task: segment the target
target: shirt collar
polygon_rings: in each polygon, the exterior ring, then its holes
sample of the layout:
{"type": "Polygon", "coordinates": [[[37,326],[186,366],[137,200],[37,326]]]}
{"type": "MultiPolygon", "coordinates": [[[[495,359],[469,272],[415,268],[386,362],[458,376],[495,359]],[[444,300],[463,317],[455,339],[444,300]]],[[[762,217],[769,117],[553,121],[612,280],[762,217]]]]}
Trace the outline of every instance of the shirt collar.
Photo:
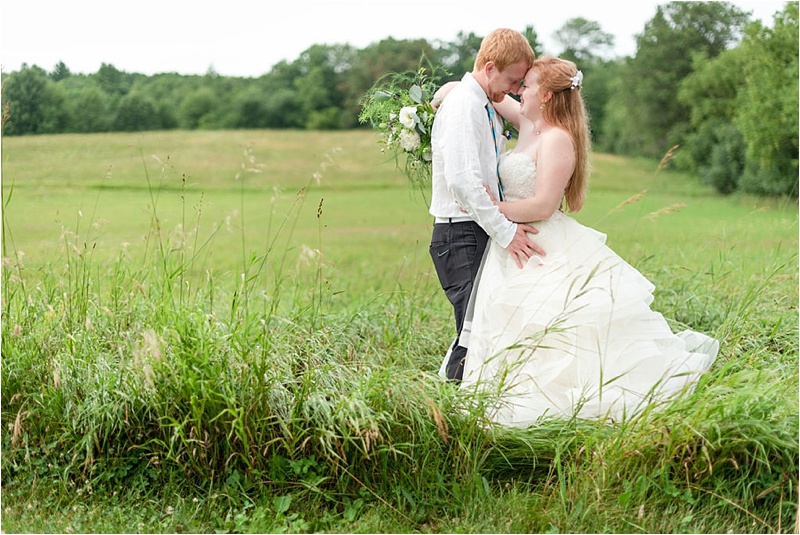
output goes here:
{"type": "Polygon", "coordinates": [[[466,72],[462,78],[462,82],[475,96],[475,97],[488,102],[489,98],[483,89],[474,77],[471,72],[466,72]]]}

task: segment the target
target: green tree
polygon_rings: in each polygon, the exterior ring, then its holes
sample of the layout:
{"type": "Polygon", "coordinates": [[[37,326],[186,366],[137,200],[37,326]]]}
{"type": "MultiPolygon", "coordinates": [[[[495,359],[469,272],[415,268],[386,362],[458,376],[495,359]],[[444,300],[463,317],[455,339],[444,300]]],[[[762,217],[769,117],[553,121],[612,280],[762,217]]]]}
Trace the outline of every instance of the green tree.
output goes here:
{"type": "Polygon", "coordinates": [[[200,87],[185,97],[181,103],[178,112],[178,123],[181,128],[189,129],[206,128],[213,125],[217,111],[217,104],[218,100],[213,90],[208,87],[200,87]]]}
{"type": "Polygon", "coordinates": [[[539,41],[537,33],[532,25],[527,25],[521,33],[524,35],[534,51],[538,55],[545,53],[544,49],[543,44],[539,41]]]}
{"type": "Polygon", "coordinates": [[[233,114],[237,127],[294,128],[303,128],[306,122],[306,117],[301,97],[295,89],[294,80],[298,79],[301,75],[299,66],[282,60],[272,68],[270,72],[259,78],[253,87],[238,98],[234,99],[235,110],[233,114]],[[262,113],[261,117],[255,116],[262,113]]]}
{"type": "Polygon", "coordinates": [[[70,131],[84,133],[109,131],[113,119],[110,112],[111,98],[96,85],[92,83],[84,86],[70,99],[70,131]]]}
{"type": "Polygon", "coordinates": [[[72,74],[69,69],[63,61],[59,61],[50,73],[50,77],[53,81],[57,82],[70,77],[72,74]]]}
{"type": "Polygon", "coordinates": [[[247,129],[270,128],[271,126],[267,120],[268,113],[265,105],[268,95],[264,93],[258,88],[251,88],[240,93],[235,96],[231,111],[223,121],[224,127],[231,128],[243,128],[247,129]]]}
{"type": "Polygon", "coordinates": [[[577,63],[578,68],[584,72],[584,82],[581,90],[583,94],[590,121],[590,126],[594,143],[599,147],[605,147],[608,137],[604,128],[606,124],[606,114],[608,110],[608,103],[614,93],[614,84],[619,78],[619,74],[624,64],[621,60],[604,60],[600,58],[583,63],[577,63]]]}
{"type": "Polygon", "coordinates": [[[4,133],[9,135],[55,133],[62,131],[67,122],[67,114],[65,110],[65,101],[63,89],[50,80],[46,72],[38,66],[28,66],[24,63],[20,70],[3,77],[2,88],[2,105],[4,110],[8,104],[8,121],[4,127],[4,133]]]}
{"type": "Polygon", "coordinates": [[[707,123],[708,137],[711,147],[707,164],[698,170],[706,183],[710,184],[719,192],[723,194],[731,193],[738,188],[746,164],[744,139],[739,130],[733,124],[713,122],[707,123]]]}
{"type": "Polygon", "coordinates": [[[342,88],[341,73],[348,69],[353,60],[352,49],[347,45],[332,46],[324,45],[314,45],[301,54],[295,63],[299,75],[293,79],[293,85],[298,94],[306,120],[306,127],[312,129],[331,129],[340,127],[338,112],[341,108],[342,98],[342,88]]]}
{"type": "Polygon", "coordinates": [[[594,139],[598,143],[605,137],[602,129],[605,119],[605,109],[610,96],[610,88],[613,78],[619,75],[619,62],[612,60],[604,60],[603,58],[614,44],[614,36],[603,31],[599,23],[580,17],[567,20],[555,33],[555,38],[563,49],[558,55],[563,58],[573,61],[584,74],[584,84],[581,90],[584,96],[594,139]]]}
{"type": "Polygon", "coordinates": [[[301,128],[304,124],[304,116],[301,112],[302,107],[297,93],[289,88],[284,88],[279,90],[269,93],[262,103],[262,109],[264,126],[270,128],[301,128]]]}
{"type": "Polygon", "coordinates": [[[678,100],[689,109],[689,128],[681,143],[682,150],[677,153],[675,165],[699,174],[705,182],[711,184],[721,193],[731,193],[736,189],[744,167],[744,148],[741,135],[733,123],[736,111],[737,94],[746,83],[741,76],[742,59],[741,48],[737,47],[726,51],[710,61],[701,53],[694,55],[694,71],[681,82],[677,96],[678,100]]]}
{"type": "Polygon", "coordinates": [[[765,28],[758,24],[751,26],[741,48],[745,59],[742,74],[747,83],[738,96],[735,123],[743,135],[746,146],[747,161],[744,175],[740,184],[743,190],[757,193],[798,196],[798,2],[787,2],[782,12],[775,15],[773,29],[765,28]]]}
{"type": "Polygon", "coordinates": [[[599,23],[580,17],[567,20],[555,33],[553,37],[563,46],[559,56],[572,61],[580,65],[597,64],[610,50],[614,44],[614,36],[603,31],[599,23]]]}
{"type": "Polygon", "coordinates": [[[131,92],[122,98],[117,109],[113,124],[113,129],[117,131],[147,131],[160,129],[159,113],[157,106],[153,100],[139,92],[131,92]]]}
{"type": "Polygon", "coordinates": [[[454,41],[444,43],[440,42],[438,46],[438,55],[443,68],[447,70],[452,75],[453,79],[459,79],[466,72],[471,71],[482,41],[482,37],[477,35],[473,32],[466,33],[459,31],[454,41]]]}
{"type": "Polygon", "coordinates": [[[110,64],[102,63],[101,66],[93,76],[100,88],[112,97],[119,97],[123,96],[129,92],[133,82],[132,78],[124,72],[119,70],[110,64]]]}
{"type": "Polygon", "coordinates": [[[199,84],[197,75],[185,76],[175,73],[160,73],[144,78],[138,79],[130,91],[138,91],[150,98],[156,105],[158,118],[162,129],[179,128],[178,112],[185,94],[192,92],[199,84]]]}
{"type": "Polygon", "coordinates": [[[191,93],[203,85],[202,78],[194,75],[188,76],[175,73],[160,73],[139,81],[135,89],[144,92],[155,101],[173,106],[176,112],[184,98],[187,94],[191,93]]]}
{"type": "Polygon", "coordinates": [[[646,25],[642,34],[637,37],[637,52],[622,71],[619,89],[609,100],[609,107],[625,111],[613,119],[616,123],[608,125],[608,131],[622,138],[611,143],[634,154],[659,158],[689,130],[689,109],[676,98],[677,86],[693,71],[692,57],[698,53],[712,60],[738,40],[748,18],[746,14],[728,2],[670,2],[657,8],[656,14],[646,25]]]}
{"type": "Polygon", "coordinates": [[[181,125],[178,116],[181,104],[187,94],[194,92],[203,85],[203,77],[193,75],[187,76],[174,73],[160,73],[143,79],[139,79],[131,90],[140,91],[145,94],[156,103],[161,127],[165,129],[177,128],[181,125]]]}
{"type": "MultiPolygon", "coordinates": [[[[432,63],[438,65],[440,52],[435,49],[426,40],[397,40],[393,38],[388,38],[359,50],[350,76],[357,82],[352,85],[359,87],[362,94],[372,86],[374,82],[387,73],[394,72],[415,71],[419,68],[421,58],[425,58],[432,63]]],[[[470,62],[469,71],[473,67],[470,62]]]]}

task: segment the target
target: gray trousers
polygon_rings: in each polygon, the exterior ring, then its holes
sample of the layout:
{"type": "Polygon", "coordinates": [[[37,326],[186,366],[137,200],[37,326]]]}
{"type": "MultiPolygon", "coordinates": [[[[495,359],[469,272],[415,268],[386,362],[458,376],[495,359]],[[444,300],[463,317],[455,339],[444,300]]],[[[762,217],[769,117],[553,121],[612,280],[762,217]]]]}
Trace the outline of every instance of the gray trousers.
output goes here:
{"type": "Polygon", "coordinates": [[[453,307],[456,326],[456,337],[449,351],[449,359],[446,365],[446,374],[448,379],[460,381],[463,375],[464,361],[468,349],[458,344],[474,282],[488,242],[488,234],[476,223],[471,221],[451,223],[438,223],[434,225],[431,242],[429,250],[442,288],[453,307]]]}

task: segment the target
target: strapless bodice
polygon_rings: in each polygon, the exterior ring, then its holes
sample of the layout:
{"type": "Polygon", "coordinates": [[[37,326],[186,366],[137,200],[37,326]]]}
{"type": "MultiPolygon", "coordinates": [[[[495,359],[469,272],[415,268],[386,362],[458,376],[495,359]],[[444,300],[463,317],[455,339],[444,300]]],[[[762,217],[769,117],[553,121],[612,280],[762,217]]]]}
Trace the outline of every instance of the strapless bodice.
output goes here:
{"type": "Polygon", "coordinates": [[[504,200],[515,201],[528,198],[534,195],[535,187],[536,167],[535,163],[527,154],[523,153],[509,152],[502,159],[500,163],[499,170],[501,180],[503,188],[504,200]]]}

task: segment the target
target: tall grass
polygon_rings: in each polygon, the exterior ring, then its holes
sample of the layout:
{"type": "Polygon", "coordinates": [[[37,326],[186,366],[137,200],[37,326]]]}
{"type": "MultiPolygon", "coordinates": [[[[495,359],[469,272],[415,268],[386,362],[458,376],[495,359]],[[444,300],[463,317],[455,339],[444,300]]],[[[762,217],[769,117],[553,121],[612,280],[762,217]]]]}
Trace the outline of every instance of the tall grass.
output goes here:
{"type": "Polygon", "coordinates": [[[249,233],[248,180],[259,166],[251,150],[240,155],[238,235],[222,234],[225,221],[207,222],[205,207],[211,194],[191,206],[187,187],[165,188],[166,164],[155,177],[145,168],[150,209],[142,253],[100,254],[95,215],[108,191],[100,189],[71,226],[61,231],[62,253],[54,261],[29,265],[15,248],[12,188],[4,193],[4,247],[2,331],[2,463],[4,531],[157,531],[512,532],[789,532],[796,529],[798,497],[797,251],[769,249],[755,267],[725,248],[707,260],[704,272],[642,263],[662,289],[659,297],[665,316],[720,337],[723,349],[717,364],[695,391],[662,408],[612,425],[582,420],[550,420],[530,429],[498,429],[487,422],[482,408],[494,402],[490,395],[475,400],[434,375],[452,328],[434,279],[423,276],[376,275],[386,288],[345,299],[338,288],[366,285],[361,275],[353,282],[327,263],[326,198],[306,206],[313,181],[298,186],[289,203],[277,201],[259,219],[258,241],[249,233]],[[160,205],[169,196],[180,198],[180,226],[166,232],[160,205]],[[213,256],[235,239],[239,244],[234,270],[215,270],[213,256]],[[298,249],[293,238],[304,224],[313,245],[298,249]]]}

